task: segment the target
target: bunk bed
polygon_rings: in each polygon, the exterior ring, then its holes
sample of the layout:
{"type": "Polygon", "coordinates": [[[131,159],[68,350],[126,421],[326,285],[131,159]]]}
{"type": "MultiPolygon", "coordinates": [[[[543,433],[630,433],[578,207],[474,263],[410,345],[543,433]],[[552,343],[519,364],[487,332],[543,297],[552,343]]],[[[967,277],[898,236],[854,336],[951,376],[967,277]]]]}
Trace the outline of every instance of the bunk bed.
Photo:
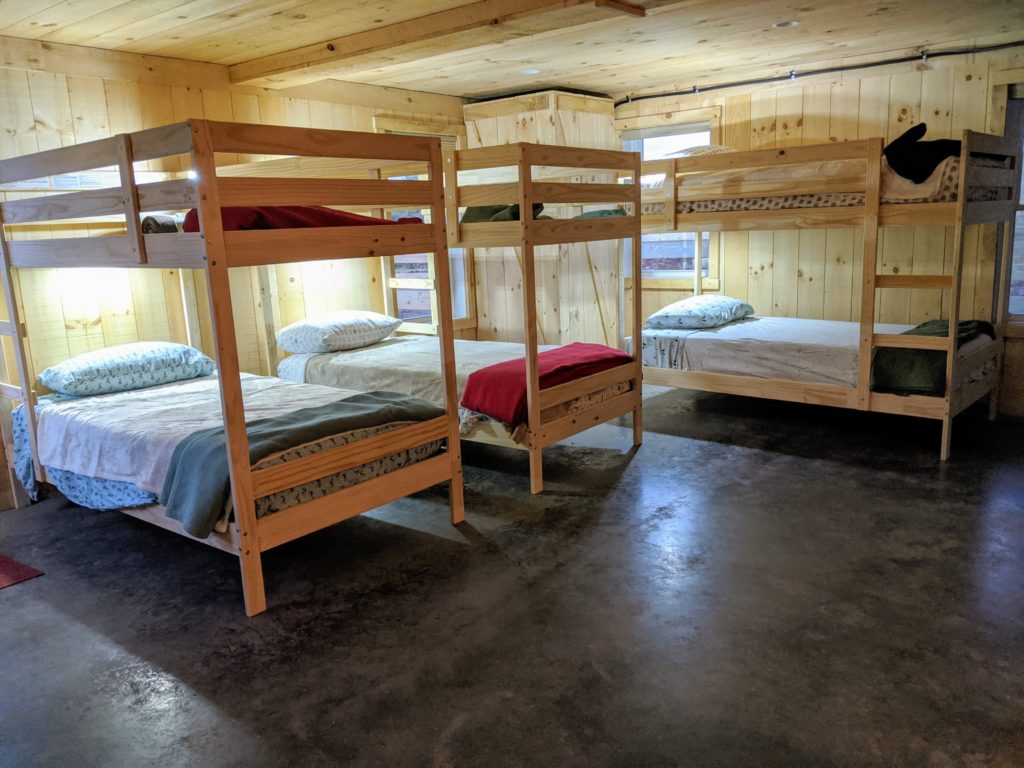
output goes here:
{"type": "MultiPolygon", "coordinates": [[[[0,161],[0,185],[112,167],[118,170],[119,186],[0,203],[4,227],[2,277],[8,316],[0,332],[12,340],[18,384],[0,383],[0,396],[22,404],[20,416],[30,452],[31,472],[39,482],[51,479],[40,458],[39,414],[51,422],[52,404],[39,402],[18,292],[18,269],[96,267],[193,269],[205,272],[216,357],[217,376],[182,383],[192,391],[179,408],[165,407],[169,433],[200,410],[222,427],[209,454],[216,465],[226,458],[231,514],[226,528],[201,535],[156,503],[121,510],[239,557],[246,613],[253,616],[266,608],[261,556],[264,551],[439,483],[449,483],[452,523],[464,517],[447,258],[437,259],[439,365],[443,406],[417,414],[406,412],[376,429],[349,429],[330,420],[350,393],[244,374],[240,370],[228,272],[230,268],[423,252],[446,254],[442,152],[437,139],[191,120],[186,122],[0,161]],[[225,229],[226,209],[255,206],[360,206],[368,204],[430,208],[434,223],[371,223],[364,226],[237,230],[225,229]],[[314,415],[318,436],[290,444],[262,462],[250,459],[255,429],[246,416],[309,414],[294,408],[321,405],[330,417],[314,415]],[[124,231],[116,235],[10,239],[7,231],[23,224],[108,216],[118,218],[124,231]],[[358,180],[316,177],[318,166],[378,167],[381,163],[417,165],[427,181],[358,180]],[[190,210],[197,210],[199,232],[144,233],[140,225],[142,213],[190,210]],[[241,178],[220,175],[214,153],[270,156],[267,175],[241,178]],[[175,157],[185,168],[176,178],[145,184],[135,182],[136,164],[175,157]],[[269,404],[257,390],[279,392],[269,404]]],[[[116,417],[132,398],[150,399],[123,412],[126,418],[165,402],[154,389],[77,398],[70,406],[116,417]]],[[[102,446],[119,433],[115,425],[92,441],[102,446]]],[[[359,407],[388,393],[367,393],[359,407]]],[[[198,337],[198,329],[190,328],[189,341],[198,337]]]]}
{"type": "MultiPolygon", "coordinates": [[[[542,451],[546,447],[596,425],[631,412],[633,416],[633,443],[639,445],[642,439],[640,355],[620,354],[605,367],[549,385],[545,368],[549,355],[561,353],[558,345],[541,345],[538,332],[535,248],[549,245],[632,238],[634,258],[638,258],[639,156],[633,153],[520,143],[445,153],[448,245],[452,248],[515,247],[523,280],[523,343],[467,340],[456,340],[456,379],[460,397],[473,376],[484,374],[492,365],[511,366],[522,360],[525,403],[520,420],[507,421],[464,409],[462,436],[467,440],[528,450],[532,493],[543,491],[542,451]],[[616,206],[615,215],[574,218],[538,218],[535,213],[543,206],[616,206]],[[464,223],[466,209],[514,205],[520,218],[464,223]],[[606,183],[579,179],[610,178],[613,182],[617,173],[627,174],[629,183],[606,183]]],[[[298,381],[344,387],[359,378],[430,398],[440,384],[432,357],[437,353],[421,339],[398,336],[368,348],[322,355],[292,356],[279,366],[279,375],[298,381]]],[[[618,330],[619,347],[625,346],[621,313],[618,330]]],[[[598,345],[585,345],[592,354],[598,345]]],[[[560,348],[566,353],[578,344],[560,348]]]]}
{"type": "Polygon", "coordinates": [[[948,159],[923,188],[893,176],[883,159],[883,142],[880,138],[842,143],[684,157],[644,164],[644,175],[666,174],[666,183],[643,191],[643,231],[721,231],[852,227],[863,228],[862,291],[858,322],[836,322],[790,318],[745,319],[706,331],[643,330],[644,378],[653,384],[928,418],[942,421],[941,460],[949,458],[952,418],[976,401],[989,396],[992,417],[997,407],[1013,219],[1020,181],[1020,145],[1012,139],[965,130],[959,156],[948,159]],[[997,225],[992,311],[993,339],[958,346],[959,333],[931,336],[908,333],[912,326],[875,324],[877,289],[942,289],[948,292],[950,325],[958,328],[966,227],[984,224],[997,225]],[[877,264],[879,227],[944,225],[954,229],[951,274],[879,274],[877,264]],[[926,350],[944,354],[938,390],[930,395],[878,390],[872,381],[876,350],[926,350]]]}

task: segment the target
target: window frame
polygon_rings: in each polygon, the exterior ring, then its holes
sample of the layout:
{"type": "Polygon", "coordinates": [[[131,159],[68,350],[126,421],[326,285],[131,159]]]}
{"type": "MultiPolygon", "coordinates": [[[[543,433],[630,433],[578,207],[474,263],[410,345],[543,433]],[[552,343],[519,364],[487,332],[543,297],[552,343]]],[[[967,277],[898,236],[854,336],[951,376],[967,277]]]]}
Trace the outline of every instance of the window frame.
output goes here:
{"type": "MultiPolygon", "coordinates": [[[[1016,229],[1024,229],[1024,168],[1021,168],[1015,212],[1012,225],[1009,229],[1010,242],[1006,250],[1010,263],[1006,265],[1005,286],[1005,325],[1008,335],[1024,337],[1024,312],[1015,312],[1011,311],[1012,287],[1014,276],[1014,249],[1024,243],[1017,243],[1016,229]]],[[[1024,144],[1024,86],[1016,86],[1014,90],[1021,92],[1021,97],[1012,97],[1008,100],[1006,113],[1007,117],[1006,130],[1014,130],[1020,143],[1024,144]]],[[[1024,273],[1019,278],[1024,281],[1024,273]]]]}

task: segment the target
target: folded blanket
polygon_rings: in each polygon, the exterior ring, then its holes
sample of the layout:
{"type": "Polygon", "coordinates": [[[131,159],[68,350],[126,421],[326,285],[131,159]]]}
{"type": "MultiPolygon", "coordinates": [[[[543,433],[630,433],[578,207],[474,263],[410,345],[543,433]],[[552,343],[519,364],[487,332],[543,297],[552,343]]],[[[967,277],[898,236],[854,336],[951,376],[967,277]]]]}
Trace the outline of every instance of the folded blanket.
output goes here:
{"type": "MultiPolygon", "coordinates": [[[[278,416],[247,423],[250,463],[254,464],[267,457],[295,447],[347,432],[399,422],[424,421],[444,415],[444,410],[433,403],[407,395],[387,392],[368,392],[324,405],[301,409],[278,416]]],[[[179,521],[188,533],[201,538],[209,536],[230,494],[229,465],[224,427],[195,431],[176,445],[159,499],[169,517],[179,521]]]]}
{"type": "MultiPolygon", "coordinates": [[[[945,392],[946,364],[946,352],[937,350],[878,348],[874,353],[871,390],[875,391],[905,395],[943,396],[945,392]]],[[[982,335],[995,339],[995,330],[991,324],[983,321],[971,320],[958,322],[957,348],[982,335]]],[[[949,320],[929,320],[905,332],[906,335],[945,337],[949,334],[949,320]]]]}
{"type": "MultiPolygon", "coordinates": [[[[461,402],[463,407],[488,415],[508,425],[517,425],[527,420],[527,390],[525,357],[480,368],[469,375],[461,402]]],[[[632,358],[629,354],[600,344],[574,343],[563,347],[543,352],[538,355],[538,369],[540,388],[544,389],[571,381],[631,362],[632,358]]]]}
{"type": "MultiPolygon", "coordinates": [[[[401,218],[395,221],[366,216],[319,206],[282,206],[232,207],[221,208],[223,227],[225,231],[320,227],[332,227],[421,223],[422,219],[415,217],[401,218]]],[[[183,232],[199,232],[198,210],[192,209],[186,214],[183,225],[183,232]]]]}

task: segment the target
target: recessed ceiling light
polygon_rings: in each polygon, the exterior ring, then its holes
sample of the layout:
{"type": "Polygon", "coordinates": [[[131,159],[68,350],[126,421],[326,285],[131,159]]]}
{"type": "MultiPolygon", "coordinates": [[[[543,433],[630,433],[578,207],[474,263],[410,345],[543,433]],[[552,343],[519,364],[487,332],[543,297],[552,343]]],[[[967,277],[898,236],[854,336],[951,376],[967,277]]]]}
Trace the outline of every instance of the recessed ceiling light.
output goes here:
{"type": "Polygon", "coordinates": [[[785,20],[776,22],[772,25],[776,28],[789,28],[793,27],[798,26],[800,22],[795,20],[785,20]]]}
{"type": "Polygon", "coordinates": [[[536,75],[541,73],[541,70],[536,68],[525,68],[522,70],[522,74],[527,75],[536,75]]]}

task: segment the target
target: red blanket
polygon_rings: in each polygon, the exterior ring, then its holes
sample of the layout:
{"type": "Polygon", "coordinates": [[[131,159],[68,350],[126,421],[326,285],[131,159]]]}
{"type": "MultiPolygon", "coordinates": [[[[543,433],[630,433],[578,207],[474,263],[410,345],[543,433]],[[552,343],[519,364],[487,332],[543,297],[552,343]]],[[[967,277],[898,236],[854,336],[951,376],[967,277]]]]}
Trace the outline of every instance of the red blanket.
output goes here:
{"type": "MultiPolygon", "coordinates": [[[[527,420],[527,394],[525,357],[492,365],[475,371],[469,375],[461,402],[463,407],[488,415],[510,425],[517,425],[527,420]]],[[[540,390],[571,381],[631,362],[632,358],[629,354],[600,344],[574,343],[538,354],[538,369],[540,390]]]]}
{"type": "MultiPolygon", "coordinates": [[[[238,230],[379,225],[422,223],[420,218],[402,218],[394,221],[365,216],[318,206],[264,206],[260,207],[222,207],[223,228],[227,231],[238,230]]],[[[199,232],[198,213],[195,208],[187,213],[183,223],[183,232],[199,232]]]]}

